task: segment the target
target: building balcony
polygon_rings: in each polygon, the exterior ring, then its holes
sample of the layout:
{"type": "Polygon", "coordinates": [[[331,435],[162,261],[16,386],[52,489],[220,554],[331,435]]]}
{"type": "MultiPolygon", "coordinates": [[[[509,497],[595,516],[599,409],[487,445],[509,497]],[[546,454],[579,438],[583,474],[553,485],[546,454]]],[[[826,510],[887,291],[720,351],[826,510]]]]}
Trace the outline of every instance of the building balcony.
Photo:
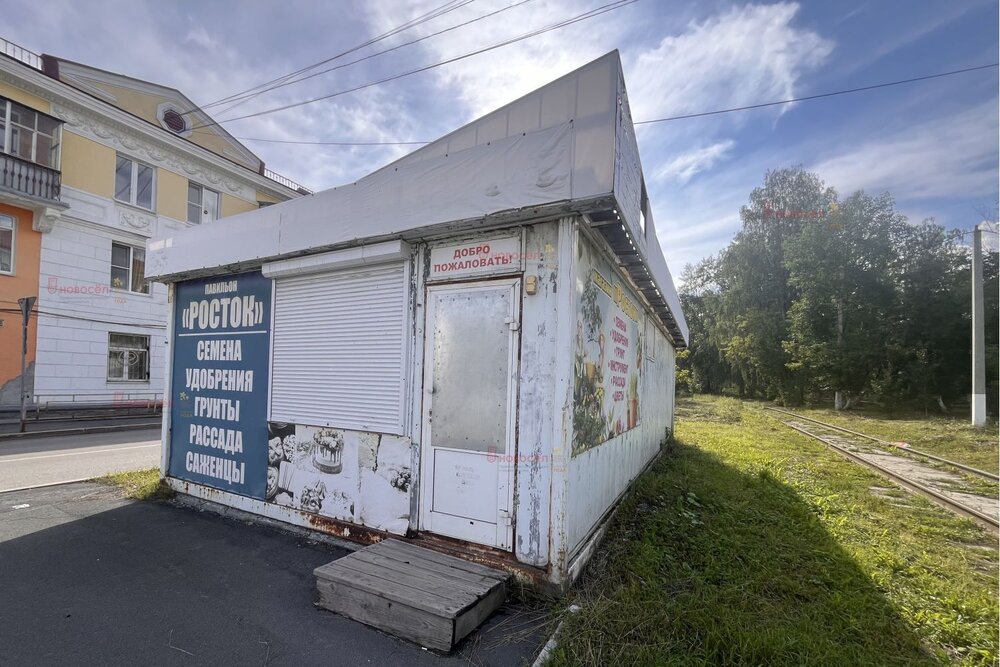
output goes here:
{"type": "Polygon", "coordinates": [[[60,201],[61,179],[61,172],[5,153],[0,153],[0,190],[42,201],[55,202],[60,201]]]}

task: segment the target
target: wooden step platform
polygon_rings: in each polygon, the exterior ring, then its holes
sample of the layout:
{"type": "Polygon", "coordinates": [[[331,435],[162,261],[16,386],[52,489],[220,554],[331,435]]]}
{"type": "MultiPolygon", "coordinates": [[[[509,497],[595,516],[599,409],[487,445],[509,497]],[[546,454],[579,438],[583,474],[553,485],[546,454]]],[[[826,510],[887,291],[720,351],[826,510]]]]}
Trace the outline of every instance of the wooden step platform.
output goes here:
{"type": "Polygon", "coordinates": [[[314,570],[320,595],[319,606],[430,648],[447,651],[483,622],[505,600],[510,574],[396,540],[389,539],[367,547],[314,570]]]}

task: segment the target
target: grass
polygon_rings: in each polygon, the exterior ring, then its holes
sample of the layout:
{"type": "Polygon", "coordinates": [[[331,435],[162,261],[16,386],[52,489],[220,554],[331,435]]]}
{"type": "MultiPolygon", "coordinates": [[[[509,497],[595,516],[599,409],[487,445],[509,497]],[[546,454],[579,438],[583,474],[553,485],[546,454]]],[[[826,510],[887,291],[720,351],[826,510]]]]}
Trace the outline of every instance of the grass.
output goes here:
{"type": "Polygon", "coordinates": [[[147,469],[109,474],[95,479],[95,482],[119,487],[126,497],[142,500],[162,500],[171,498],[174,492],[163,482],[158,468],[154,467],[147,469]]]}
{"type": "Polygon", "coordinates": [[[893,442],[898,441],[908,442],[914,448],[987,471],[997,473],[999,468],[997,423],[993,421],[984,429],[973,428],[967,415],[933,415],[926,417],[907,416],[903,418],[886,419],[878,415],[862,411],[837,412],[831,409],[793,407],[788,410],[893,442]]]}
{"type": "Polygon", "coordinates": [[[995,539],[968,520],[957,518],[921,499],[876,490],[890,485],[880,477],[837,456],[818,443],[779,425],[758,409],[731,399],[700,399],[679,403],[676,442],[625,498],[606,539],[572,595],[582,610],[566,617],[553,665],[997,665],[997,555],[995,539]]]}

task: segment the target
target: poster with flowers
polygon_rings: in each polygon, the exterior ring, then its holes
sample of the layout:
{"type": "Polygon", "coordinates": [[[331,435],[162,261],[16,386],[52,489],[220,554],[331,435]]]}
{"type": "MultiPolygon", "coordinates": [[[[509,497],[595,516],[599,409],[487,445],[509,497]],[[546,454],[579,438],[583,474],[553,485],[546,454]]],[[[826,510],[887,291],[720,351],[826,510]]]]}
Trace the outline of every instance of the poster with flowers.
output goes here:
{"type": "Polygon", "coordinates": [[[642,330],[638,300],[608,262],[597,255],[587,243],[581,243],[576,282],[577,296],[576,330],[574,362],[573,456],[608,441],[638,425],[640,417],[640,403],[639,394],[642,364],[642,330]]]}

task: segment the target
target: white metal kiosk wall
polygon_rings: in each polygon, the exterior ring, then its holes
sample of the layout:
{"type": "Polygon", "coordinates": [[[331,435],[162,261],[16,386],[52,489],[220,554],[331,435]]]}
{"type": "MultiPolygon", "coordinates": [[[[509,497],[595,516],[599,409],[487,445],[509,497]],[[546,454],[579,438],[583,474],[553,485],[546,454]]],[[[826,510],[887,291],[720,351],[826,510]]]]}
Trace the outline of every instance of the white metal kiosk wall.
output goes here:
{"type": "Polygon", "coordinates": [[[683,345],[687,334],[676,291],[660,250],[647,199],[618,55],[615,51],[351,184],[192,229],[149,243],[148,276],[176,284],[175,318],[239,298],[253,303],[260,320],[222,331],[172,331],[172,350],[188,350],[174,366],[169,420],[191,429],[191,438],[176,427],[166,433],[168,483],[180,491],[278,519],[364,540],[420,532],[460,541],[462,548],[493,557],[562,586],[574,577],[616,500],[655,454],[673,420],[673,344],[683,345]],[[215,396],[213,386],[185,389],[184,382],[246,377],[255,372],[254,393],[215,396]],[[191,351],[196,336],[241,343],[248,354],[203,359],[191,351]],[[189,403],[232,406],[237,421],[192,420],[189,403]],[[215,432],[247,440],[218,443],[215,432]]]}

